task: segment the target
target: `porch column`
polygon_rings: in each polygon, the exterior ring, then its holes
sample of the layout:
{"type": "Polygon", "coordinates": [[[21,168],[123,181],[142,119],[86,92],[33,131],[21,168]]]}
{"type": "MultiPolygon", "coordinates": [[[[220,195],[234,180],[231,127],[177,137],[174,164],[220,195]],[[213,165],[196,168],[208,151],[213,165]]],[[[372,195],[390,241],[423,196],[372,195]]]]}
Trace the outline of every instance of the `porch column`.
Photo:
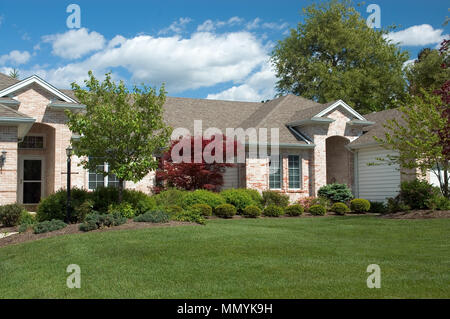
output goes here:
{"type": "Polygon", "coordinates": [[[15,203],[17,200],[17,187],[18,183],[17,168],[18,159],[17,155],[18,145],[18,131],[17,127],[11,126],[0,126],[0,156],[2,151],[6,151],[6,161],[0,169],[0,205],[15,203]]]}
{"type": "Polygon", "coordinates": [[[315,140],[316,145],[313,151],[312,166],[312,174],[313,178],[312,187],[312,192],[315,197],[319,189],[327,183],[327,177],[326,170],[327,172],[326,157],[326,145],[325,138],[320,137],[316,137],[315,140]]]}

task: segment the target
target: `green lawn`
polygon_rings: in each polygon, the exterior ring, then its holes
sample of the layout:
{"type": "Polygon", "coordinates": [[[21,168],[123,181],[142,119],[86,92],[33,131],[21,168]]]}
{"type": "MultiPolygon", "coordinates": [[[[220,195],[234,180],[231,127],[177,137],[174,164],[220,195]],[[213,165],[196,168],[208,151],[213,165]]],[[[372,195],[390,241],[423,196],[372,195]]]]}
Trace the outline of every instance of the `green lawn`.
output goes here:
{"type": "Polygon", "coordinates": [[[68,235],[0,248],[0,298],[224,298],[450,298],[450,219],[416,220],[392,220],[363,216],[354,217],[212,220],[205,226],[187,226],[68,235]],[[66,284],[66,268],[68,264],[78,264],[81,268],[81,289],[67,289],[66,284]],[[366,287],[367,266],[373,263],[381,266],[381,289],[370,289],[366,287]]]}

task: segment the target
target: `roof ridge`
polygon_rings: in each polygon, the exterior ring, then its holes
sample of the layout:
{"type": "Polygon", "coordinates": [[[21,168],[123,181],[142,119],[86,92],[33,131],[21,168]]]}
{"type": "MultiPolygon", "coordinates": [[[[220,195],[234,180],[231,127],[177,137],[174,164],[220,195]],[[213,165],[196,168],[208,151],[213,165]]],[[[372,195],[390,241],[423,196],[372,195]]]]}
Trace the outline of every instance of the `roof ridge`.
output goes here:
{"type": "MultiPolygon", "coordinates": [[[[268,118],[269,118],[272,113],[281,105],[286,101],[288,97],[292,95],[293,94],[288,94],[284,96],[283,96],[265,103],[275,102],[277,99],[278,101],[268,113],[259,121],[255,127],[258,127],[262,123],[268,118]]],[[[262,103],[260,104],[265,104],[263,103],[262,103]]],[[[259,111],[259,108],[258,109],[259,111]]]]}

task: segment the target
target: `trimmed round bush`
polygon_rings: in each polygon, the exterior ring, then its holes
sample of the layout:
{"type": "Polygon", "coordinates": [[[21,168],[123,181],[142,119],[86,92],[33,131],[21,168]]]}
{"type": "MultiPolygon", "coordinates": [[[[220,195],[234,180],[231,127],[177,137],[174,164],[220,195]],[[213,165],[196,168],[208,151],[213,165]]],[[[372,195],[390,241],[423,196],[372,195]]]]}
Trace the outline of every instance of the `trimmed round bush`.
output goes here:
{"type": "Polygon", "coordinates": [[[254,189],[241,188],[240,191],[245,193],[251,197],[254,202],[258,207],[262,208],[263,199],[262,196],[259,191],[258,191],[254,189]]]}
{"type": "Polygon", "coordinates": [[[214,209],[218,206],[226,203],[224,198],[217,193],[212,192],[207,190],[196,190],[192,192],[186,192],[183,198],[183,203],[182,207],[186,209],[196,204],[206,204],[210,206],[214,209]]]}
{"type": "Polygon", "coordinates": [[[334,203],[339,202],[347,202],[353,198],[353,195],[350,189],[344,184],[332,183],[334,184],[329,184],[321,187],[318,191],[318,195],[319,197],[323,197],[328,199],[334,203]]]}
{"type": "Polygon", "coordinates": [[[287,207],[289,204],[289,199],[288,195],[284,194],[274,191],[263,191],[262,195],[263,199],[263,205],[265,206],[274,205],[282,207],[287,207]]]}
{"type": "Polygon", "coordinates": [[[206,223],[206,219],[201,214],[200,210],[191,207],[178,213],[173,216],[173,220],[184,222],[191,222],[196,223],[201,225],[205,225],[206,223]]]}
{"type": "Polygon", "coordinates": [[[350,207],[353,212],[360,213],[369,212],[370,208],[370,203],[368,200],[364,199],[353,199],[350,203],[350,207]]]}
{"type": "Polygon", "coordinates": [[[295,205],[291,205],[286,208],[285,209],[285,213],[289,216],[299,216],[303,214],[304,210],[304,209],[301,205],[297,204],[293,204],[295,205]]]}
{"type": "Polygon", "coordinates": [[[345,215],[345,214],[350,212],[350,210],[346,204],[338,202],[339,203],[334,203],[331,208],[331,211],[334,212],[339,215],[345,215]]]}
{"type": "Polygon", "coordinates": [[[238,213],[242,213],[245,207],[252,205],[256,205],[257,204],[248,193],[240,189],[229,189],[221,192],[220,195],[225,199],[226,203],[235,206],[238,212],[238,213]]]}
{"type": "MultiPolygon", "coordinates": [[[[67,198],[67,192],[64,188],[51,195],[43,199],[42,199],[37,208],[36,219],[38,222],[45,221],[49,221],[53,219],[64,220],[66,216],[67,198]]],[[[74,208],[79,206],[83,204],[86,200],[91,199],[92,194],[87,191],[83,189],[73,188],[71,191],[71,207],[74,208]]],[[[72,209],[70,222],[77,222],[78,218],[74,209],[72,209]]]]}
{"type": "Polygon", "coordinates": [[[236,213],[236,209],[233,205],[229,204],[221,204],[223,205],[218,205],[215,209],[215,215],[222,218],[229,218],[233,217],[236,213]]]}
{"type": "Polygon", "coordinates": [[[245,207],[242,213],[243,216],[249,218],[254,218],[258,217],[262,214],[262,210],[257,206],[255,205],[251,205],[246,207],[245,207]]]}
{"type": "Polygon", "coordinates": [[[263,212],[265,216],[270,217],[278,217],[284,214],[284,211],[282,207],[272,204],[266,207],[263,212]]]}
{"type": "Polygon", "coordinates": [[[164,211],[170,216],[183,212],[184,210],[181,206],[175,205],[170,205],[168,206],[162,207],[163,212],[164,211]]]}
{"type": "Polygon", "coordinates": [[[17,204],[7,204],[9,205],[0,206],[0,223],[7,227],[11,227],[19,225],[22,214],[24,210],[24,209],[21,205],[17,204]]]}
{"type": "Polygon", "coordinates": [[[326,210],[324,206],[320,205],[313,205],[309,208],[309,212],[313,215],[318,216],[324,216],[326,214],[326,210]]]}
{"type": "Polygon", "coordinates": [[[212,210],[211,206],[210,206],[206,204],[196,204],[191,206],[192,209],[196,209],[200,211],[202,216],[212,216],[212,210]]]}

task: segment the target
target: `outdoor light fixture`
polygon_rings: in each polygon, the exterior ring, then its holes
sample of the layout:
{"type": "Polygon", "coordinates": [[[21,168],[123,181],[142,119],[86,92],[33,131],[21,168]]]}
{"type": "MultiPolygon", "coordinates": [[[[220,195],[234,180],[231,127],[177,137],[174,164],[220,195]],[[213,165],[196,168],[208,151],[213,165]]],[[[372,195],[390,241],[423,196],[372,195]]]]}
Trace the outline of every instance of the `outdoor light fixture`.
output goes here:
{"type": "Polygon", "coordinates": [[[0,156],[0,171],[1,171],[6,161],[6,156],[7,152],[6,151],[2,151],[2,154],[0,156]]]}
{"type": "Polygon", "coordinates": [[[70,221],[71,200],[71,158],[73,150],[70,145],[66,148],[67,162],[67,196],[66,215],[66,223],[69,223],[70,221]]]}

